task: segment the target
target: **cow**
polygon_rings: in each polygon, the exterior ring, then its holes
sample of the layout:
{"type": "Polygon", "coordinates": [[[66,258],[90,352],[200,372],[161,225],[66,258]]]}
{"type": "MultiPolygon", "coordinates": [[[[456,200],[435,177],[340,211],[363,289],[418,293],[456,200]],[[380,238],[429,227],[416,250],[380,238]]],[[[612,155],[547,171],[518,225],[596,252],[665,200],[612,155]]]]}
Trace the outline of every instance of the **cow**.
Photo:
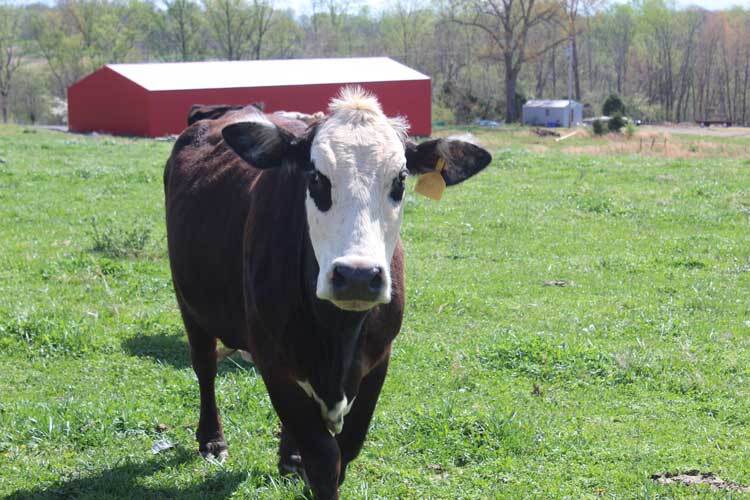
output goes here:
{"type": "Polygon", "coordinates": [[[399,235],[407,177],[431,174],[446,186],[457,184],[484,169],[492,161],[489,152],[466,140],[434,139],[417,144],[408,139],[406,120],[386,117],[376,97],[359,88],[345,87],[330,103],[328,114],[312,126],[284,115],[265,114],[256,107],[198,107],[191,112],[190,124],[176,140],[164,172],[168,250],[174,288],[189,342],[192,365],[199,381],[200,413],[196,436],[202,456],[222,460],[228,452],[215,399],[214,381],[217,371],[217,340],[227,348],[249,352],[263,380],[280,423],[279,472],[301,474],[317,499],[336,499],[348,465],[360,452],[388,369],[392,342],[399,332],[404,311],[404,254],[399,235]]]}

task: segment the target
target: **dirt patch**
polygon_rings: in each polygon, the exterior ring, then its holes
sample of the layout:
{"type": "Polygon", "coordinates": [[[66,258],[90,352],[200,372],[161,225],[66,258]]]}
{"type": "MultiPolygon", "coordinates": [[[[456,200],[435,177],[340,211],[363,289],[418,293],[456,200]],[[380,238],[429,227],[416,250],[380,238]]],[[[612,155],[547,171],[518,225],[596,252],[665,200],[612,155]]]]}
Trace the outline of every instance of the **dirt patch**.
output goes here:
{"type": "Polygon", "coordinates": [[[531,131],[535,134],[540,137],[560,137],[559,133],[551,130],[538,128],[536,128],[531,131]]]}
{"type": "Polygon", "coordinates": [[[745,156],[750,152],[750,144],[739,143],[731,144],[719,142],[710,142],[709,137],[690,139],[688,135],[677,138],[667,133],[662,134],[649,131],[639,130],[635,136],[629,138],[621,134],[611,134],[601,138],[594,144],[580,144],[562,148],[562,152],[570,154],[609,155],[640,155],[683,159],[694,158],[707,158],[726,157],[733,158],[745,156]]]}
{"type": "Polygon", "coordinates": [[[703,484],[708,485],[714,490],[734,491],[745,493],[750,493],[750,487],[731,482],[725,481],[712,473],[703,473],[697,470],[691,470],[683,473],[668,473],[651,475],[651,479],[661,485],[680,484],[690,486],[703,484]]]}
{"type": "Polygon", "coordinates": [[[568,281],[564,280],[548,280],[543,282],[543,286],[548,286],[565,287],[571,285],[572,283],[568,281]]]}

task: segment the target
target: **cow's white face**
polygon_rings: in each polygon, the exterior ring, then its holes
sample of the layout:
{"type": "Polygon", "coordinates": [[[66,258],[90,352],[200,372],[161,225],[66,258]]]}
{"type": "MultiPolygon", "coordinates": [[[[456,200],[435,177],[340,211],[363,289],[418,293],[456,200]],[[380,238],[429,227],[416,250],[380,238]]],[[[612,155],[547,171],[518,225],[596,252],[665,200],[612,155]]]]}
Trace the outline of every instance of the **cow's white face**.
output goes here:
{"type": "Polygon", "coordinates": [[[402,218],[404,185],[407,176],[403,124],[387,119],[374,97],[355,93],[343,95],[332,104],[330,117],[319,126],[310,150],[311,168],[308,174],[306,208],[310,237],[319,268],[316,289],[317,297],[330,301],[340,308],[350,310],[366,310],[379,303],[388,303],[391,298],[390,262],[396,246],[402,218]]]}

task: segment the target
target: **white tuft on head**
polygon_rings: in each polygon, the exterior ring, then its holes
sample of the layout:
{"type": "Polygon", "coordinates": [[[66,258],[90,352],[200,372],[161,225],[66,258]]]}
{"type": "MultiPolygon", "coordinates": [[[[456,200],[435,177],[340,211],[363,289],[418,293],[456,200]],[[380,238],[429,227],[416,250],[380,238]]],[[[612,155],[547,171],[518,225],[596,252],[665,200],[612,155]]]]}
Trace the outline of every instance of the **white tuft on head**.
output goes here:
{"type": "Polygon", "coordinates": [[[389,118],[390,124],[396,132],[402,142],[405,142],[408,136],[408,132],[410,128],[410,125],[406,117],[400,116],[389,118]]]}
{"type": "Polygon", "coordinates": [[[345,86],[340,91],[337,97],[333,98],[329,105],[329,111],[331,115],[336,114],[342,111],[359,111],[379,116],[383,116],[383,112],[380,104],[375,96],[360,86],[345,86]]]}

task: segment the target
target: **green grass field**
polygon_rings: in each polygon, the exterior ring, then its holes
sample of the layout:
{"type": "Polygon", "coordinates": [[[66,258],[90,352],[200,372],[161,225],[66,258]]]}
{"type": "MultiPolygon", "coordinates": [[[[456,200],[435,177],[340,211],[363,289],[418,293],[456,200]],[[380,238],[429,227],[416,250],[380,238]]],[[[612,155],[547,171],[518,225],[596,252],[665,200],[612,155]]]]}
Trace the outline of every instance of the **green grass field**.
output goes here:
{"type": "MultiPolygon", "coordinates": [[[[440,204],[409,194],[402,234],[407,253],[408,311],[364,452],[352,465],[342,490],[342,498],[425,498],[682,497],[694,494],[726,496],[705,486],[661,486],[649,479],[652,474],[697,469],[743,485],[750,484],[750,163],[748,156],[688,159],[652,156],[584,156],[511,147],[493,150],[495,160],[485,173],[449,191],[440,204]]],[[[200,460],[193,434],[198,412],[198,390],[170,282],[164,229],[162,173],[171,142],[84,136],[0,126],[0,498],[292,498],[303,494],[302,482],[281,478],[276,472],[277,420],[258,374],[242,360],[224,361],[216,384],[231,456],[223,466],[200,460]],[[158,439],[170,439],[177,447],[154,455],[150,447],[158,439]]]]}

